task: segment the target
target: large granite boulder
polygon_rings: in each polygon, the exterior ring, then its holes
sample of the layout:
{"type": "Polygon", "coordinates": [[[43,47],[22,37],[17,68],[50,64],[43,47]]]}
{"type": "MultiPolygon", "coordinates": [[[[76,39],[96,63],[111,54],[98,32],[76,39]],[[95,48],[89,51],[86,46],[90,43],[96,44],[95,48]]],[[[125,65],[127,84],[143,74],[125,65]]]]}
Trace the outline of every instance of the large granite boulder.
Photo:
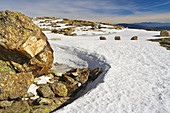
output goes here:
{"type": "Polygon", "coordinates": [[[52,67],[53,57],[53,51],[49,44],[47,40],[47,38],[42,32],[39,27],[32,22],[30,18],[21,13],[7,10],[8,11],[1,11],[0,14],[0,60],[4,61],[9,64],[7,65],[11,68],[17,73],[22,72],[33,72],[34,75],[41,75],[45,73],[52,67]]]}
{"type": "Polygon", "coordinates": [[[170,30],[163,30],[160,32],[160,36],[163,37],[170,36],[170,30]]]}

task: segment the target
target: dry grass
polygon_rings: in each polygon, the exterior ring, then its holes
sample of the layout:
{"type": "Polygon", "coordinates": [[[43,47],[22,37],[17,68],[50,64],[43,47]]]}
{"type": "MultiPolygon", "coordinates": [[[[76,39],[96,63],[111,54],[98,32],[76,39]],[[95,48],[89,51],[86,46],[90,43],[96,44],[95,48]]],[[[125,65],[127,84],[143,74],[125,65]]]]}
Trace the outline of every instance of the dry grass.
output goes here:
{"type": "Polygon", "coordinates": [[[147,41],[158,42],[159,42],[161,46],[165,47],[166,48],[168,49],[166,50],[170,50],[170,38],[162,38],[158,39],[150,39],[147,41]]]}
{"type": "Polygon", "coordinates": [[[61,40],[61,38],[50,38],[52,39],[47,39],[50,40],[61,40]]]}

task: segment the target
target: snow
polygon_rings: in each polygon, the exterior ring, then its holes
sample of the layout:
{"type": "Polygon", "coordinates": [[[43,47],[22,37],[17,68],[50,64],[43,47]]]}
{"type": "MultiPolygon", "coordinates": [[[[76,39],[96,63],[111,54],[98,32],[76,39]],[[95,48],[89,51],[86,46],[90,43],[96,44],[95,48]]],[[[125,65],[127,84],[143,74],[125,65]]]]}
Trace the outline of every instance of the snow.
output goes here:
{"type": "Polygon", "coordinates": [[[60,37],[63,41],[50,41],[51,46],[54,50],[54,62],[65,64],[69,65],[71,67],[80,68],[91,67],[89,68],[103,67],[106,69],[99,78],[88,86],[83,93],[84,95],[79,98],[70,104],[59,110],[54,113],[66,113],[70,112],[79,113],[141,113],[166,113],[170,112],[170,68],[170,59],[169,61],[170,53],[165,48],[161,47],[158,43],[146,41],[146,39],[161,38],[156,36],[160,33],[157,31],[150,31],[130,29],[124,29],[122,30],[113,30],[115,33],[104,35],[108,39],[104,41],[99,40],[99,36],[77,36],[71,37],[67,36],[63,36],[56,34],[51,35],[46,33],[48,38],[52,37],[60,37]],[[130,40],[131,36],[138,36],[139,40],[135,41],[130,40]],[[118,41],[114,40],[114,36],[121,36],[122,40],[118,41]]]}
{"type": "Polygon", "coordinates": [[[59,34],[54,34],[47,31],[44,32],[48,38],[61,38],[61,41],[53,41],[49,40],[50,44],[54,51],[54,63],[62,64],[66,64],[70,67],[77,68],[83,68],[87,67],[92,68],[102,67],[106,70],[93,82],[88,85],[87,88],[80,92],[77,96],[82,96],[70,104],[54,112],[55,113],[122,113],[170,113],[170,59],[170,51],[167,51],[166,48],[160,46],[159,43],[147,41],[145,40],[150,39],[156,39],[160,33],[159,31],[149,31],[133,29],[125,29],[121,30],[109,29],[102,29],[102,32],[94,31],[90,30],[86,32],[80,30],[78,27],[75,32],[79,35],[77,36],[66,36],[59,34]],[[105,36],[108,40],[99,40],[99,35],[105,36]],[[122,40],[114,40],[114,36],[120,36],[122,40]],[[138,36],[138,40],[129,40],[134,36],[138,36]]]}
{"type": "Polygon", "coordinates": [[[40,87],[34,84],[31,84],[27,92],[27,93],[31,93],[30,92],[34,94],[34,95],[35,96],[30,98],[34,100],[40,97],[38,96],[36,90],[40,87]]]}
{"type": "MultiPolygon", "coordinates": [[[[30,99],[34,100],[40,97],[38,95],[36,90],[39,88],[39,86],[36,86],[40,84],[54,83],[50,81],[51,77],[47,77],[43,75],[43,76],[40,76],[41,77],[35,78],[34,82],[36,82],[36,84],[31,84],[28,90],[27,93],[31,93],[34,94],[34,97],[31,97],[30,99]],[[36,84],[38,84],[36,85],[36,84]]],[[[26,99],[24,98],[24,99],[26,99]]]]}
{"type": "Polygon", "coordinates": [[[41,76],[35,79],[34,82],[37,82],[37,84],[42,84],[53,83],[50,81],[51,77],[45,77],[44,75],[42,76],[41,76]]]}

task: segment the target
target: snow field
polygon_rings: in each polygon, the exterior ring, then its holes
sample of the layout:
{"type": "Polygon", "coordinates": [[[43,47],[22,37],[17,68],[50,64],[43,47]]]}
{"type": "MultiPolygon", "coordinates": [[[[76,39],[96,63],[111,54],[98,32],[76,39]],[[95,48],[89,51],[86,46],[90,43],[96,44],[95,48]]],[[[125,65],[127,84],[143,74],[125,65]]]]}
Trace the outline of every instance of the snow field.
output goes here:
{"type": "Polygon", "coordinates": [[[170,62],[169,58],[170,56],[170,52],[164,48],[160,47],[158,43],[150,42],[146,41],[146,39],[157,38],[156,36],[160,32],[150,32],[143,30],[134,30],[126,29],[119,32],[114,33],[116,34],[105,35],[108,40],[104,41],[100,41],[98,36],[87,36],[67,37],[63,37],[61,41],[50,41],[52,47],[55,51],[55,61],[73,66],[82,68],[88,66],[93,67],[97,66],[89,64],[89,59],[80,57],[77,56],[84,56],[81,54],[83,50],[89,57],[92,53],[94,57],[96,53],[96,58],[92,60],[99,59],[103,55],[103,61],[110,66],[109,70],[107,71],[100,82],[95,87],[90,90],[84,95],[76,100],[72,103],[57,111],[54,113],[66,113],[70,112],[79,113],[139,113],[170,113],[170,68],[170,62]],[[122,41],[117,41],[113,40],[115,35],[119,35],[122,37],[122,41]],[[130,38],[135,35],[139,36],[139,40],[135,41],[131,41],[130,38]],[[62,58],[62,53],[57,50],[58,49],[53,46],[62,48],[65,52],[62,58]],[[75,55],[74,57],[71,55],[75,55]]]}
{"type": "Polygon", "coordinates": [[[158,44],[143,41],[139,42],[130,41],[124,42],[117,42],[115,43],[111,42],[107,42],[99,46],[95,46],[90,43],[89,42],[83,45],[82,43],[75,46],[84,46],[84,48],[88,48],[90,50],[97,50],[97,53],[104,55],[111,67],[105,76],[103,80],[104,82],[100,84],[95,88],[82,97],[78,99],[71,104],[56,112],[65,112],[63,113],[72,112],[77,112],[77,113],[81,112],[85,113],[89,112],[94,113],[98,112],[107,113],[111,112],[120,113],[150,113],[163,112],[168,113],[170,109],[169,108],[170,98],[169,77],[170,71],[168,67],[170,67],[170,62],[168,59],[170,54],[166,49],[158,46],[158,44]]]}
{"type": "Polygon", "coordinates": [[[74,68],[83,68],[87,67],[94,68],[100,66],[105,68],[105,70],[98,79],[91,83],[89,85],[84,91],[80,92],[81,97],[76,100],[70,104],[59,110],[54,112],[57,113],[111,113],[170,113],[170,59],[170,52],[164,48],[160,47],[158,43],[145,41],[148,39],[161,38],[157,36],[161,33],[157,31],[150,31],[131,29],[116,30],[112,29],[102,29],[102,31],[81,31],[78,27],[75,32],[79,36],[66,36],[59,34],[53,34],[48,31],[44,31],[48,38],[61,38],[61,41],[49,41],[54,51],[54,63],[66,64],[74,68]],[[118,41],[114,40],[114,36],[121,36],[122,40],[118,41]],[[108,39],[104,41],[99,40],[99,36],[104,36],[108,39]],[[129,40],[134,36],[138,36],[138,40],[136,41],[129,40]]]}

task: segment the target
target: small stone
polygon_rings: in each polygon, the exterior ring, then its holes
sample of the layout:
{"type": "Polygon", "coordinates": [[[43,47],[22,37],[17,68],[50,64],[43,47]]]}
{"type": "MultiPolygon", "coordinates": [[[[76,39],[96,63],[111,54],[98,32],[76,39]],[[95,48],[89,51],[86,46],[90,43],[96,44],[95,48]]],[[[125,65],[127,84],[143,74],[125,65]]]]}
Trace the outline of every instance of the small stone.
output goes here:
{"type": "Polygon", "coordinates": [[[133,40],[138,40],[138,37],[136,36],[134,36],[130,39],[133,40]]]}
{"type": "Polygon", "coordinates": [[[121,37],[119,36],[115,36],[115,40],[121,40],[121,37]]]}
{"type": "Polygon", "coordinates": [[[67,73],[60,78],[60,81],[64,81],[63,82],[66,86],[68,90],[68,95],[66,96],[69,96],[73,94],[78,88],[78,80],[77,82],[75,78],[74,80],[75,77],[71,74],[73,73],[69,72],[67,73]]]}
{"type": "Polygon", "coordinates": [[[39,105],[49,105],[53,103],[53,100],[52,99],[44,98],[40,98],[36,100],[39,105]]]}
{"type": "Polygon", "coordinates": [[[52,84],[50,84],[51,89],[52,87],[53,92],[59,96],[63,96],[64,97],[68,95],[68,90],[66,86],[63,82],[55,82],[52,84]]]}
{"type": "Polygon", "coordinates": [[[106,40],[106,37],[101,36],[100,39],[101,40],[106,40]]]}
{"type": "Polygon", "coordinates": [[[54,97],[55,95],[52,91],[48,84],[44,85],[41,85],[37,90],[38,95],[41,97],[47,98],[50,97],[54,97]]]}

